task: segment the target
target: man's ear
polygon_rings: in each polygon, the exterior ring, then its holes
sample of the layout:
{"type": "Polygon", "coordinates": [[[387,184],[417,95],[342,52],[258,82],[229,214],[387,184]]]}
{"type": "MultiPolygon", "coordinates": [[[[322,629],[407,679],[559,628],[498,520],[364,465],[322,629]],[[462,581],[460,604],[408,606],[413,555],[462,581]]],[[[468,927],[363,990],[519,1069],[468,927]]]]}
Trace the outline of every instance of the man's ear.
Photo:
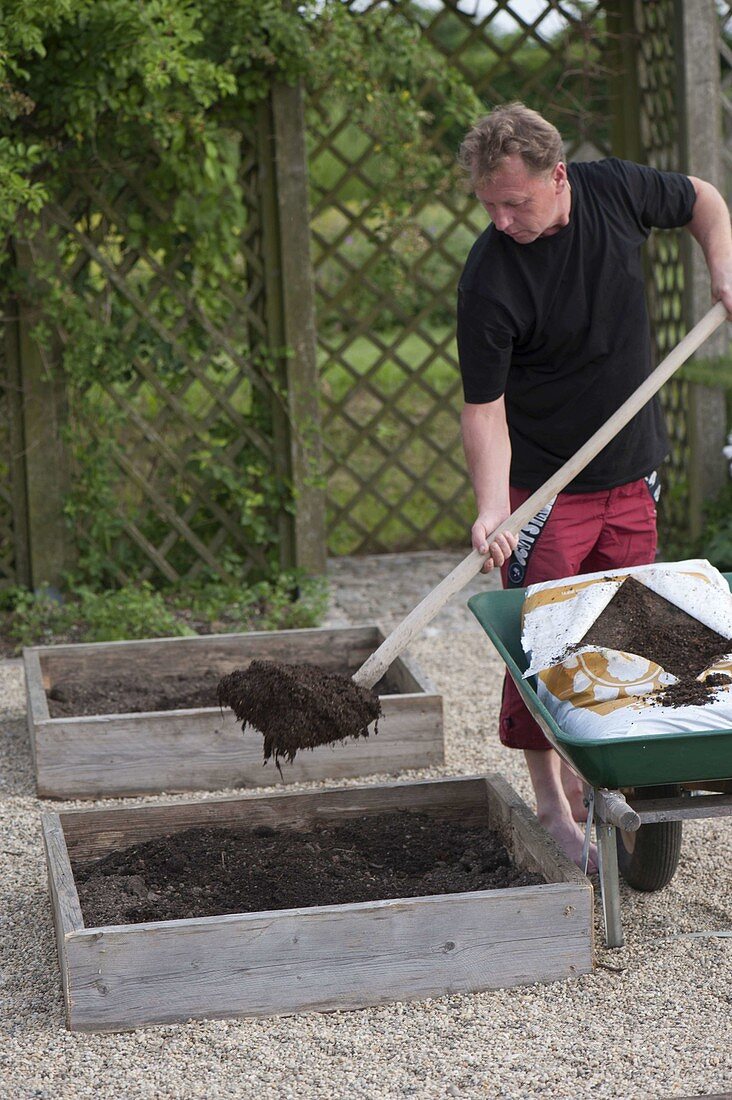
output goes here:
{"type": "Polygon", "coordinates": [[[556,166],[553,173],[553,179],[558,194],[567,186],[568,178],[567,168],[565,163],[560,161],[556,166]]]}

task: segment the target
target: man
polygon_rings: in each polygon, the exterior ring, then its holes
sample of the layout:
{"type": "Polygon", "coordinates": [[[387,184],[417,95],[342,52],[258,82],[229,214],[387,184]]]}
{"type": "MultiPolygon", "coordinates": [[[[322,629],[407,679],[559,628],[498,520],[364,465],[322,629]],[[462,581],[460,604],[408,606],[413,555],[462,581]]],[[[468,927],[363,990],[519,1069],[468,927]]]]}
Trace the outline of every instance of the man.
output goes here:
{"type": "MultiPolygon", "coordinates": [[[[715,187],[695,177],[657,171],[615,158],[589,163],[565,164],[559,132],[539,114],[518,103],[495,109],[465,136],[458,159],[492,222],[470,251],[460,282],[458,300],[458,344],[465,400],[462,416],[463,443],[479,512],[472,529],[472,545],[487,556],[484,571],[501,567],[504,586],[520,586],[576,574],[653,562],[656,550],[657,469],[669,450],[660,404],[652,400],[520,536],[506,530],[488,545],[488,537],[600,427],[652,370],[650,332],[644,294],[641,247],[653,227],[686,227],[702,247],[710,275],[713,301],[722,300],[732,314],[732,234],[727,206],[715,187]]],[[[578,822],[586,815],[581,782],[550,746],[507,677],[500,719],[501,742],[524,750],[541,821],[573,860],[579,863],[584,833],[578,822]]]]}

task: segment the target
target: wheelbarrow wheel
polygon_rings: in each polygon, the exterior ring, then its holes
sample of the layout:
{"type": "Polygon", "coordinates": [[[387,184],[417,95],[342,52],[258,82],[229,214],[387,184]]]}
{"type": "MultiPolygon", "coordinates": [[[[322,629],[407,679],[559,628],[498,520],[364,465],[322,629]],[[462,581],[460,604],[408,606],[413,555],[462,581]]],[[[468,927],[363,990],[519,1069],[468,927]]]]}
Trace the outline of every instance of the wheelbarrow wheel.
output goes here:
{"type": "MultiPolygon", "coordinates": [[[[646,892],[658,891],[668,885],[676,871],[680,857],[682,838],[682,820],[643,824],[635,833],[617,829],[618,868],[623,878],[634,890],[646,892]]],[[[677,796],[681,789],[674,785],[642,788],[642,796],[649,799],[677,796]]],[[[634,791],[630,791],[627,796],[632,799],[634,791]]]]}

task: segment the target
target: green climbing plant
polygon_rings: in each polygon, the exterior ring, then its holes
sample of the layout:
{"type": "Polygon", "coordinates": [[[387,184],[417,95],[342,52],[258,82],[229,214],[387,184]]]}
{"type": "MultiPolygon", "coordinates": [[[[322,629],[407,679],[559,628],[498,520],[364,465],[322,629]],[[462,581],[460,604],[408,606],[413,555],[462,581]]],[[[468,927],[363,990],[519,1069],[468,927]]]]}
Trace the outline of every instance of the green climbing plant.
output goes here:
{"type": "MultiPolygon", "coordinates": [[[[251,215],[251,198],[242,183],[242,152],[274,82],[299,82],[344,102],[394,156],[384,157],[383,202],[398,212],[401,197],[417,178],[425,188],[437,184],[445,163],[422,139],[431,116],[418,97],[426,82],[437,91],[443,117],[456,126],[467,123],[480,107],[470,88],[420,32],[417,22],[387,5],[360,14],[339,0],[139,0],[6,0],[0,22],[0,232],[30,241],[33,263],[21,273],[5,260],[0,275],[7,289],[40,303],[35,337],[49,357],[60,357],[69,393],[73,485],[65,509],[76,541],[75,583],[109,587],[134,574],[144,558],[139,544],[157,546],[166,539],[165,517],[145,510],[142,489],[119,491],[116,455],[132,444],[145,477],[152,479],[160,458],[154,446],[135,432],[124,407],[142,418],[156,414],[161,397],[151,381],[141,387],[135,364],[142,363],[190,419],[210,399],[211,389],[229,393],[233,415],[208,424],[185,457],[186,472],[202,486],[207,501],[235,519],[249,546],[259,549],[264,574],[277,572],[278,516],[297,506],[285,477],[240,430],[245,421],[261,439],[273,437],[273,409],[286,406],[267,356],[244,331],[232,334],[232,353],[211,354],[211,327],[229,332],[233,310],[229,287],[242,271],[242,244],[251,215]],[[62,207],[78,180],[93,187],[98,203],[62,207]],[[265,386],[258,393],[241,375],[238,363],[245,358],[265,386]],[[206,378],[187,384],[187,363],[203,364],[206,378]],[[127,294],[119,293],[113,276],[127,265],[127,294]],[[236,449],[235,463],[221,461],[227,447],[236,449]],[[83,265],[76,262],[81,246],[93,260],[83,265]],[[139,321],[154,289],[154,310],[139,321]],[[133,514],[136,539],[125,538],[133,514]],[[185,257],[168,275],[168,260],[185,257]],[[50,223],[43,213],[64,209],[50,223]]],[[[183,478],[170,489],[170,509],[192,513],[191,494],[183,478]]],[[[215,534],[212,518],[196,514],[189,520],[199,541],[208,544],[215,534]]],[[[247,563],[226,544],[217,553],[232,577],[247,563]]],[[[170,551],[170,569],[186,573],[184,540],[170,551]]],[[[187,437],[183,426],[166,441],[173,455],[187,437]]]]}

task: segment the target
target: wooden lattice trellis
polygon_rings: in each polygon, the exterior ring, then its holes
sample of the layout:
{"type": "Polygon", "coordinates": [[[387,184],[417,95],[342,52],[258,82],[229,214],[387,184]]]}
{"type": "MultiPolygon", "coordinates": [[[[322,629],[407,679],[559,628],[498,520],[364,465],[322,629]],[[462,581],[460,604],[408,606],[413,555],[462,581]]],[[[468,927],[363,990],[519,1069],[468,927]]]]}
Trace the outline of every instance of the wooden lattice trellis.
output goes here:
{"type": "Polygon", "coordinates": [[[4,396],[0,421],[0,459],[14,475],[1,479],[0,534],[8,511],[15,523],[0,557],[1,578],[29,584],[60,583],[66,566],[80,562],[85,575],[107,584],[214,577],[237,582],[246,574],[265,575],[277,564],[321,571],[324,563],[320,496],[312,475],[318,456],[312,298],[298,282],[307,243],[302,102],[299,88],[275,87],[254,120],[230,138],[238,166],[236,184],[240,199],[234,252],[217,249],[215,239],[200,247],[196,232],[176,217],[177,192],[161,180],[153,155],[144,164],[98,156],[82,171],[66,172],[67,189],[43,210],[41,226],[26,232],[20,224],[13,245],[16,295],[6,325],[4,396]],[[302,233],[282,231],[283,211],[304,227],[302,233]],[[77,545],[70,546],[62,509],[72,517],[77,545]],[[8,486],[16,487],[24,499],[11,508],[8,486]],[[26,551],[24,570],[19,570],[17,549],[26,551]]]}
{"type": "MultiPolygon", "coordinates": [[[[453,333],[454,300],[458,277],[470,246],[485,225],[484,215],[473,199],[466,197],[455,170],[455,153],[461,134],[441,121],[434,85],[427,81],[420,95],[435,121],[424,133],[424,142],[444,163],[442,186],[402,192],[400,216],[394,218],[382,200],[374,166],[400,153],[381,149],[381,135],[353,123],[347,110],[324,94],[311,102],[309,114],[313,249],[324,416],[324,448],[329,489],[329,546],[333,552],[378,552],[464,544],[473,506],[460,440],[458,413],[462,398],[453,333]]],[[[569,156],[591,157],[609,152],[605,13],[601,3],[544,3],[530,19],[524,16],[525,5],[504,1],[487,10],[479,3],[444,3],[419,12],[423,34],[448,65],[459,71],[488,105],[514,97],[553,114],[564,133],[569,156]]],[[[374,9],[390,7],[395,18],[417,19],[417,10],[407,4],[345,1],[365,21],[374,9]]]]}
{"type": "MultiPolygon", "coordinates": [[[[114,514],[118,582],[160,575],[169,580],[195,576],[203,569],[224,577],[232,552],[250,563],[264,567],[264,551],[251,540],[231,509],[222,504],[222,481],[241,479],[258,463],[265,472],[273,466],[273,448],[267,424],[258,423],[256,404],[271,402],[271,388],[252,363],[247,330],[261,326],[260,225],[251,215],[242,234],[243,263],[233,270],[224,292],[230,306],[230,318],[211,317],[189,283],[191,240],[183,234],[164,256],[150,248],[135,227],[170,221],[171,210],[146,192],[124,164],[104,165],[97,175],[85,174],[62,202],[46,210],[46,238],[54,241],[54,261],[64,281],[92,319],[107,321],[119,345],[119,367],[98,383],[85,384],[72,407],[73,438],[100,455],[117,505],[114,514]]],[[[242,159],[243,186],[250,186],[256,163],[252,149],[244,148],[242,159]]]]}
{"type": "MultiPolygon", "coordinates": [[[[460,444],[457,414],[461,400],[451,312],[457,280],[468,249],[484,225],[482,212],[460,192],[453,165],[459,135],[441,122],[431,84],[423,92],[435,121],[423,138],[444,160],[444,187],[404,194],[401,217],[391,218],[381,202],[373,164],[390,153],[379,149],[380,135],[355,126],[347,110],[323,95],[311,103],[312,228],[324,410],[330,547],[333,552],[374,552],[464,543],[473,505],[460,444]]],[[[423,34],[446,62],[468,79],[487,106],[517,97],[555,120],[565,136],[568,157],[587,159],[613,152],[666,168],[679,168],[678,111],[675,96],[679,58],[674,46],[674,0],[635,2],[537,3],[531,8],[505,0],[491,5],[446,0],[420,12],[423,34]]],[[[683,335],[683,271],[677,234],[656,234],[649,257],[649,296],[659,357],[683,335]]],[[[686,471],[689,459],[685,383],[673,381],[663,395],[672,443],[662,522],[682,529],[687,522],[686,471]]],[[[408,4],[343,0],[365,21],[373,9],[389,7],[398,18],[411,18],[415,11],[408,4]]]]}

